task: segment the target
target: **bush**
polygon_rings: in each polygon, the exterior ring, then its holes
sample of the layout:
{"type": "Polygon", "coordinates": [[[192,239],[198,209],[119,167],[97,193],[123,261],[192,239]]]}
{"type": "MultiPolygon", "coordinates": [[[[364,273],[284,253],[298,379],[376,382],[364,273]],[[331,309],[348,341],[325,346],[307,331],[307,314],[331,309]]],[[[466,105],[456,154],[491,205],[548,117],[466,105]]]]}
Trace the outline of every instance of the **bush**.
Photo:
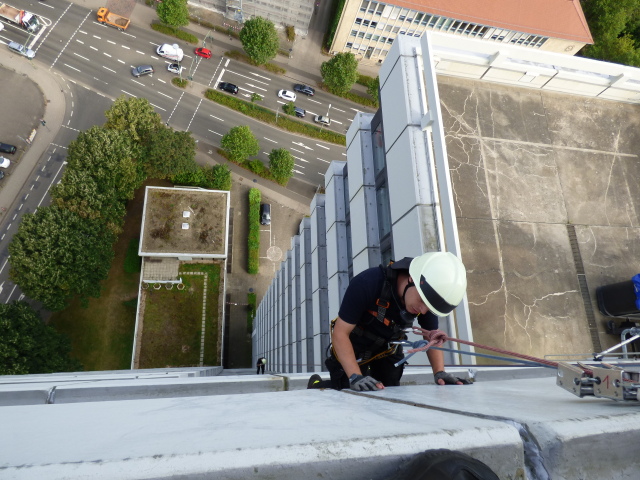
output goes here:
{"type": "Polygon", "coordinates": [[[141,270],[141,258],[138,254],[139,246],[139,238],[135,238],[130,241],[127,249],[125,258],[124,263],[124,272],[130,274],[135,273],[139,273],[141,270]]]}
{"type": "Polygon", "coordinates": [[[358,78],[359,79],[355,82],[366,87],[369,87],[372,82],[375,82],[376,78],[365,75],[359,74],[358,78]]]}
{"type": "Polygon", "coordinates": [[[186,88],[186,87],[188,84],[188,80],[179,78],[180,77],[176,77],[172,79],[172,83],[178,87],[182,88],[186,88]]]}
{"type": "Polygon", "coordinates": [[[248,258],[247,269],[249,274],[257,274],[259,270],[260,229],[260,213],[261,193],[259,189],[251,188],[249,192],[249,212],[248,219],[249,223],[248,246],[248,258]]]}
{"type": "Polygon", "coordinates": [[[152,23],[151,26],[152,29],[161,33],[183,40],[192,44],[198,44],[199,40],[196,36],[189,33],[181,30],[177,28],[159,23],[152,23]]]}
{"type": "Polygon", "coordinates": [[[287,40],[291,42],[293,42],[295,39],[295,27],[290,25],[287,25],[285,28],[287,40]]]}
{"type": "Polygon", "coordinates": [[[254,92],[253,94],[252,92],[251,101],[252,103],[263,100],[263,97],[260,95],[254,92]]]}
{"type": "Polygon", "coordinates": [[[262,65],[258,65],[254,62],[245,54],[241,52],[233,50],[235,51],[225,51],[224,55],[233,59],[247,63],[258,67],[263,68],[271,72],[284,75],[287,70],[276,65],[269,63],[262,65]]]}
{"type": "Polygon", "coordinates": [[[276,121],[276,113],[264,107],[224,94],[212,89],[208,89],[205,93],[206,98],[243,113],[258,120],[272,125],[276,125],[280,128],[288,131],[305,135],[314,138],[341,145],[346,145],[346,140],[345,136],[336,132],[305,123],[280,115],[276,121]]]}
{"type": "Polygon", "coordinates": [[[283,105],[282,109],[286,114],[291,115],[295,115],[295,104],[291,101],[283,105]]]}

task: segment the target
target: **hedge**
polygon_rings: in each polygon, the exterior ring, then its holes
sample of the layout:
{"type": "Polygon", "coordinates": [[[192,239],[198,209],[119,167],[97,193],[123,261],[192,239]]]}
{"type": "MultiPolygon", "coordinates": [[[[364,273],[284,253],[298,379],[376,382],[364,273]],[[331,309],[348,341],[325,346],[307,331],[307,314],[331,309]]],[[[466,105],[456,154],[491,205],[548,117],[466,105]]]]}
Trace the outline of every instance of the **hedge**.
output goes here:
{"type": "Polygon", "coordinates": [[[257,274],[259,270],[260,229],[260,215],[261,193],[259,189],[255,188],[251,188],[249,192],[249,212],[248,219],[249,223],[248,246],[248,258],[247,269],[249,274],[257,274]]]}
{"type": "Polygon", "coordinates": [[[151,26],[152,29],[159,32],[188,42],[192,44],[199,44],[199,39],[195,36],[187,32],[185,32],[177,28],[159,23],[152,23],[151,26]]]}
{"type": "Polygon", "coordinates": [[[252,292],[248,294],[247,301],[248,305],[247,314],[247,333],[251,334],[253,331],[253,321],[255,317],[257,308],[257,298],[256,293],[252,292]]]}
{"type": "Polygon", "coordinates": [[[215,102],[233,109],[258,120],[278,127],[289,132],[297,133],[329,142],[341,145],[346,145],[346,136],[339,133],[295,120],[282,113],[279,114],[276,122],[276,113],[266,108],[254,103],[248,102],[212,89],[208,89],[205,93],[205,97],[215,102]]]}
{"type": "Polygon", "coordinates": [[[139,242],[139,238],[135,238],[130,241],[127,249],[125,258],[124,263],[124,269],[125,273],[139,273],[141,270],[141,258],[138,254],[139,242]]]}

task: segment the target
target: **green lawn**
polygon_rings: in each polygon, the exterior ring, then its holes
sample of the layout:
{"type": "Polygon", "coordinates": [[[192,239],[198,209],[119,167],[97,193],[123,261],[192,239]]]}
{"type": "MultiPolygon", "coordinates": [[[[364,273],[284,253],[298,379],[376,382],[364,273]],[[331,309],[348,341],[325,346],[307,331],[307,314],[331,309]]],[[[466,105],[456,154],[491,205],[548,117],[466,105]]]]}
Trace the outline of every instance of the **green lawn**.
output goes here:
{"type": "Polygon", "coordinates": [[[140,356],[140,368],[156,368],[170,366],[175,367],[199,365],[200,356],[204,284],[204,275],[191,275],[184,272],[205,272],[208,278],[205,320],[205,348],[204,365],[219,365],[218,340],[218,296],[220,273],[220,266],[213,264],[186,264],[181,267],[181,275],[185,288],[179,291],[175,285],[170,291],[163,286],[159,291],[152,288],[146,290],[146,300],[140,356]]]}

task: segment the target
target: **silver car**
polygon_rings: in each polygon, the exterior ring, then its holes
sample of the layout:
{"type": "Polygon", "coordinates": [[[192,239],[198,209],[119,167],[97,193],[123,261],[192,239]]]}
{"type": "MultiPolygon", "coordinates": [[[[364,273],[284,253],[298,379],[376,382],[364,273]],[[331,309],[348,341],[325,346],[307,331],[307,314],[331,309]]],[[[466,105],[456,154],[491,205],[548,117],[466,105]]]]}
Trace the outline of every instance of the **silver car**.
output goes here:
{"type": "Polygon", "coordinates": [[[8,45],[9,49],[13,50],[14,52],[26,57],[32,60],[35,56],[35,52],[32,50],[25,47],[25,45],[20,44],[17,42],[11,41],[8,45]]]}
{"type": "Polygon", "coordinates": [[[141,66],[133,67],[132,70],[132,75],[136,77],[139,77],[144,75],[153,74],[154,70],[153,66],[149,65],[139,65],[141,66]]]}
{"type": "Polygon", "coordinates": [[[329,126],[331,122],[329,117],[325,116],[315,116],[314,118],[314,122],[327,126],[329,126]]]}

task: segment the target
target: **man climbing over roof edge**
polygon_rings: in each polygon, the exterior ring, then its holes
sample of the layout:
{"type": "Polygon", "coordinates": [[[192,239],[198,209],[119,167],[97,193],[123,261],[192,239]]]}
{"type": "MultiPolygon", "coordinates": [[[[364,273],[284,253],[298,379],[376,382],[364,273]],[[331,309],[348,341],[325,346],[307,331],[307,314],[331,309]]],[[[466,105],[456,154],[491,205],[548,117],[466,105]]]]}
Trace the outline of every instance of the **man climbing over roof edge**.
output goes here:
{"type": "MultiPolygon", "coordinates": [[[[416,318],[421,327],[427,330],[438,330],[438,317],[445,317],[461,302],[465,294],[467,284],[465,267],[459,258],[448,252],[430,252],[414,258],[406,257],[385,267],[381,266],[368,269],[355,276],[347,288],[339,310],[338,316],[331,324],[331,354],[325,362],[331,377],[331,381],[323,381],[316,373],[309,379],[308,388],[333,388],[339,390],[349,388],[358,391],[383,389],[387,386],[398,386],[405,364],[395,366],[404,356],[401,345],[391,343],[406,338],[405,329],[409,329],[416,318]]],[[[444,357],[441,350],[428,349],[427,354],[437,385],[469,384],[468,381],[458,378],[444,371],[444,357]]]]}

